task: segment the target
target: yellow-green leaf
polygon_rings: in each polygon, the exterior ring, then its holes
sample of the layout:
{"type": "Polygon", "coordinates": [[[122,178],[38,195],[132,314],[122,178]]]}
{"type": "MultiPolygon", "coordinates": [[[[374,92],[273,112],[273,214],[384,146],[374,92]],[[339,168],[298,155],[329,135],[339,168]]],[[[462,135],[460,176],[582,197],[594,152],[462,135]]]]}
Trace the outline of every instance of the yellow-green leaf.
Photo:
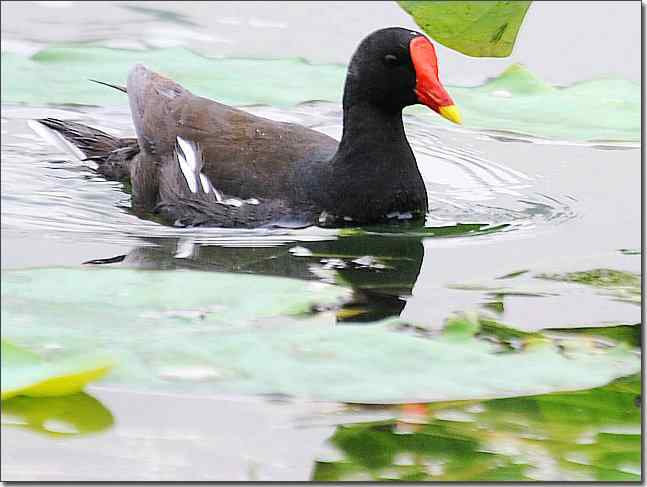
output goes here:
{"type": "Polygon", "coordinates": [[[95,359],[79,357],[72,357],[53,362],[49,362],[32,352],[17,346],[3,339],[1,343],[1,391],[0,398],[3,400],[20,395],[39,397],[46,396],[60,396],[77,393],[90,382],[98,379],[106,374],[112,368],[112,363],[105,359],[95,359]]]}

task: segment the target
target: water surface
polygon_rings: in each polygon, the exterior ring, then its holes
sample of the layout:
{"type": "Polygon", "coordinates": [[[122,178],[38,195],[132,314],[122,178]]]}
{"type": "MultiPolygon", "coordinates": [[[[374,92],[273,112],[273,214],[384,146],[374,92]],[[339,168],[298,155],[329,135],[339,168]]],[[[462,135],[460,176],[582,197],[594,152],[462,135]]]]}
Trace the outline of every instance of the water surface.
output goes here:
{"type": "MultiPolygon", "coordinates": [[[[223,274],[298,278],[306,290],[321,283],[342,287],[347,297],[332,306],[315,308],[305,315],[245,316],[213,323],[191,308],[143,318],[152,328],[116,333],[129,323],[83,322],[91,293],[77,292],[78,310],[35,297],[21,310],[10,296],[1,334],[52,358],[97,342],[109,346],[129,338],[139,359],[156,373],[153,387],[122,370],[79,395],[48,400],[18,398],[2,402],[2,467],[7,480],[304,480],[434,479],[451,480],[617,480],[638,478],[640,461],[639,376],[633,375],[593,389],[516,397],[507,394],[427,404],[380,406],[353,405],[274,390],[263,395],[223,390],[201,341],[217,344],[226,337],[231,354],[244,354],[253,338],[318,333],[332,341],[350,327],[379,328],[397,321],[393,333],[437,340],[451,315],[466,313],[480,317],[476,342],[492,343],[500,353],[520,353],[537,338],[560,346],[558,354],[602,354],[615,347],[637,360],[640,343],[640,191],[639,96],[634,76],[605,65],[615,79],[593,80],[593,71],[559,79],[539,62],[535,72],[516,69],[494,79],[448,76],[466,112],[466,127],[454,129],[421,109],[406,111],[405,127],[428,190],[430,209],[424,227],[401,225],[345,229],[261,230],[179,229],[134,217],[123,185],[97,177],[91,166],[48,144],[29,128],[28,120],[44,117],[71,119],[125,137],[133,133],[124,95],[83,81],[93,70],[117,83],[125,78],[127,66],[142,57],[198,92],[273,119],[299,123],[338,138],[341,132],[340,91],[344,57],[337,57],[371,21],[359,14],[356,32],[340,35],[339,45],[326,46],[304,36],[308,21],[266,9],[253,13],[226,5],[203,26],[203,4],[167,9],[155,4],[98,4],[104,19],[71,1],[47,7],[33,1],[31,13],[3,2],[2,204],[2,280],[21,270],[46,273],[57,267],[72,269],[123,269],[208,272],[214,280],[223,274]],[[281,51],[278,32],[289,30],[304,40],[281,51]],[[5,30],[4,22],[12,14],[17,24],[5,30]],[[573,109],[555,121],[559,106],[573,109]],[[254,84],[253,72],[268,82],[254,84]],[[40,29],[19,29],[22,21],[40,29]],[[236,75],[217,77],[223,68],[236,75]]],[[[264,289],[251,285],[240,295],[252,302],[264,289]]],[[[480,73],[499,75],[505,66],[498,61],[480,73]]],[[[387,18],[399,11],[380,3],[376,11],[387,18]]],[[[336,6],[315,6],[333,19],[336,6]]],[[[447,68],[470,65],[450,57],[447,68]]],[[[325,353],[314,345],[302,355],[325,353]]],[[[425,373],[423,363],[410,374],[425,373]]]]}

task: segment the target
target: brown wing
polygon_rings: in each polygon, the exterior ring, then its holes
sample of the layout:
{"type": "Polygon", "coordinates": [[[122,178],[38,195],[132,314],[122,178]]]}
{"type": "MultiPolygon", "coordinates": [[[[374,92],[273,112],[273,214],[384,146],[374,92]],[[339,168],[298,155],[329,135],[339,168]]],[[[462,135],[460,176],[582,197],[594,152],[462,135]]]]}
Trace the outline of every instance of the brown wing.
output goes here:
{"type": "Polygon", "coordinates": [[[173,81],[138,65],[131,70],[127,87],[133,119],[140,146],[153,160],[160,161],[173,151],[177,136],[196,142],[201,146],[204,155],[205,165],[203,170],[216,188],[228,194],[243,197],[275,198],[279,195],[289,196],[299,164],[325,161],[331,158],[339,143],[330,137],[298,125],[274,121],[194,95],[173,81]]]}

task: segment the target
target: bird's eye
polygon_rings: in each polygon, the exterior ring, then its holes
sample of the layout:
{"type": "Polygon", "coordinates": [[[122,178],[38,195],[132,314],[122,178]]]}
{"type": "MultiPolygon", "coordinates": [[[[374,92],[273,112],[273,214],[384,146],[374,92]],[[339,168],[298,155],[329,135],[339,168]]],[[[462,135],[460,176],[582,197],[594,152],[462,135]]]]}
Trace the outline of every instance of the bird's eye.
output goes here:
{"type": "Polygon", "coordinates": [[[400,60],[399,59],[396,55],[392,54],[388,54],[384,56],[384,61],[386,65],[391,66],[396,66],[400,64],[400,60]]]}

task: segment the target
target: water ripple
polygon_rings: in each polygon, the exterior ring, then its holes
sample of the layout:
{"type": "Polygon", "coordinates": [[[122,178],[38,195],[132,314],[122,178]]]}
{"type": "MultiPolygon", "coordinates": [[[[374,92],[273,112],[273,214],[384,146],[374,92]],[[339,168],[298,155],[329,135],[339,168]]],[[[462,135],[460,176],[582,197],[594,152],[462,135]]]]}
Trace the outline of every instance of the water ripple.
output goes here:
{"type": "MultiPolygon", "coordinates": [[[[126,107],[90,107],[84,106],[30,107],[3,104],[3,129],[7,131],[2,142],[2,227],[13,230],[71,234],[83,239],[119,242],[128,241],[134,237],[192,237],[198,242],[237,246],[249,245],[260,246],[280,245],[291,240],[315,240],[333,238],[335,231],[316,228],[294,231],[283,230],[179,229],[140,219],[130,213],[130,197],[122,191],[122,184],[105,180],[94,173],[93,168],[82,162],[73,160],[32,133],[25,122],[36,117],[55,116],[109,129],[112,134],[125,135],[131,133],[130,115],[126,107]]],[[[431,128],[416,117],[406,117],[406,129],[427,185],[430,205],[427,226],[445,226],[459,223],[506,224],[506,231],[549,227],[574,217],[576,212],[563,196],[536,191],[533,178],[517,170],[486,159],[476,150],[444,138],[449,132],[431,128]]],[[[266,117],[298,123],[337,137],[341,134],[341,111],[338,103],[310,102],[288,109],[263,106],[248,107],[249,111],[266,117]]]]}

